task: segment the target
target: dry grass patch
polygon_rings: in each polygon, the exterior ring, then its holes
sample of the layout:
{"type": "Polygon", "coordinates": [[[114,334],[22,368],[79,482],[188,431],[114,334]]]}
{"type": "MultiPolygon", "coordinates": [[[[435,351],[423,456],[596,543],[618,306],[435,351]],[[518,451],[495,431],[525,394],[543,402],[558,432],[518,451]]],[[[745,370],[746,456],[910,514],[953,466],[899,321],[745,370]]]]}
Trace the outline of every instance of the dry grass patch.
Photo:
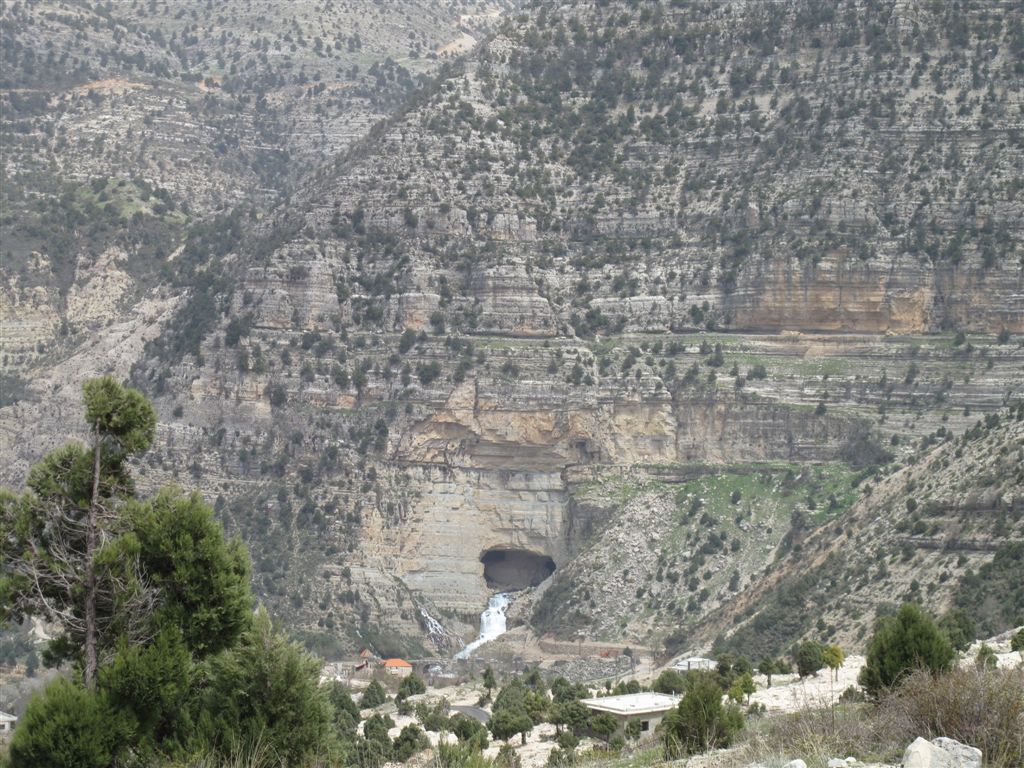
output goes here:
{"type": "Polygon", "coordinates": [[[737,752],[738,764],[783,762],[798,757],[813,765],[824,765],[829,758],[853,756],[861,761],[898,764],[907,745],[919,736],[927,738],[946,736],[982,749],[986,765],[995,768],[1019,768],[1024,765],[1024,669],[979,670],[971,668],[935,675],[922,671],[914,673],[877,706],[868,704],[840,705],[833,710],[819,709],[766,718],[751,723],[737,752]]]}

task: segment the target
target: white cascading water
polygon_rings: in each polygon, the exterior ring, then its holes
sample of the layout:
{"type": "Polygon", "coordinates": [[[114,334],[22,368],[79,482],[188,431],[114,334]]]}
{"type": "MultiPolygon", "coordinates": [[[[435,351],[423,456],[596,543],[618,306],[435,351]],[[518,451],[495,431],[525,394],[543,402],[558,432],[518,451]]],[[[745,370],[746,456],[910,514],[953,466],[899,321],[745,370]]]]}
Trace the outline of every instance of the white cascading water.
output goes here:
{"type": "Polygon", "coordinates": [[[481,614],[480,627],[480,633],[478,638],[463,648],[454,658],[459,659],[467,659],[473,651],[485,643],[505,633],[507,628],[506,617],[506,611],[510,603],[508,595],[500,592],[489,599],[488,606],[481,614]]]}

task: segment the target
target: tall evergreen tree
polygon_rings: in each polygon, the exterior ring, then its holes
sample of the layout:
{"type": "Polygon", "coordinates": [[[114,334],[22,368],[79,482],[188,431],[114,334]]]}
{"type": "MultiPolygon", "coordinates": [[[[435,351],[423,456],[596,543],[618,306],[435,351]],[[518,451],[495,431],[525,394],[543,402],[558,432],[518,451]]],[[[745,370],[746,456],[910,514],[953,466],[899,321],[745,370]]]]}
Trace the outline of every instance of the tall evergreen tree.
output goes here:
{"type": "Polygon", "coordinates": [[[7,543],[3,551],[0,620],[6,621],[34,613],[60,625],[64,632],[51,646],[51,657],[73,656],[81,659],[85,686],[94,690],[101,652],[110,648],[119,636],[143,631],[136,618],[146,618],[153,599],[140,580],[137,563],[118,560],[103,551],[125,528],[124,503],[134,491],[126,461],[149,448],[155,434],[156,418],[151,403],[139,392],[123,387],[109,376],[86,381],[83,390],[90,444],[71,443],[50,453],[31,470],[27,483],[29,491],[20,498],[6,492],[0,499],[0,531],[7,543]]]}

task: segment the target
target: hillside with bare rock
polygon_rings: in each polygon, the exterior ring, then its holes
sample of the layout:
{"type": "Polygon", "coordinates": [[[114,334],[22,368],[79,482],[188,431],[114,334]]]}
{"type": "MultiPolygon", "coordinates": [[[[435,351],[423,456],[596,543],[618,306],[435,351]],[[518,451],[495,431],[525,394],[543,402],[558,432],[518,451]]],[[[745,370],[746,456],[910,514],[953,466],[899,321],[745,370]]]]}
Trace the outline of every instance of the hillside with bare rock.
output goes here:
{"type": "MultiPolygon", "coordinates": [[[[972,599],[978,622],[1008,627],[985,583],[1010,581],[1004,550],[1021,536],[1019,403],[1024,392],[1024,12],[1012,2],[924,3],[887,0],[768,2],[579,2],[529,3],[499,19],[490,4],[364,12],[336,2],[303,5],[285,20],[260,3],[104,15],[103,6],[43,14],[38,4],[16,5],[55,42],[18,55],[26,81],[50,90],[41,101],[16,88],[4,95],[18,109],[5,128],[21,142],[4,172],[18,183],[3,223],[20,248],[5,278],[5,373],[19,389],[0,411],[6,483],[21,482],[26,467],[63,436],[84,353],[155,396],[161,428],[138,472],[142,484],[181,480],[200,488],[253,551],[255,589],[295,632],[328,654],[368,644],[386,653],[446,654],[474,632],[492,593],[516,590],[509,618],[533,632],[673,648],[779,647],[809,633],[860,644],[877,613],[907,597],[941,610],[972,599]],[[101,33],[117,23],[122,55],[81,63],[60,95],[38,64],[101,33]],[[137,158],[122,175],[95,169],[120,157],[137,158]],[[130,116],[108,131],[96,121],[113,111],[130,116]]],[[[3,30],[24,51],[30,44],[22,22],[3,30]]]]}

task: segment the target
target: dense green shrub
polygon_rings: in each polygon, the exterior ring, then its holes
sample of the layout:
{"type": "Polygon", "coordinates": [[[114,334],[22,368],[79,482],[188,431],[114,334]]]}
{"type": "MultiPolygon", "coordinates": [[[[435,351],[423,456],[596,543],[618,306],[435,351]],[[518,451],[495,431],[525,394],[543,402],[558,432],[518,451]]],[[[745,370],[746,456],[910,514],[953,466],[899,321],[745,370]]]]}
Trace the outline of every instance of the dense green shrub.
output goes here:
{"type": "Polygon", "coordinates": [[[387,700],[387,693],[379,681],[373,680],[364,692],[362,696],[360,704],[363,709],[373,708],[384,704],[387,700]]]}
{"type": "Polygon", "coordinates": [[[939,626],[946,635],[952,647],[959,652],[967,649],[975,639],[976,631],[974,623],[965,611],[958,609],[954,609],[943,616],[939,621],[939,626]]]}
{"type": "Polygon", "coordinates": [[[403,678],[399,686],[396,696],[396,701],[403,701],[411,696],[421,694],[426,692],[426,685],[422,678],[415,674],[414,672],[403,678]]]}
{"type": "Polygon", "coordinates": [[[59,678],[31,699],[12,740],[10,754],[12,768],[35,768],[43,766],[57,768],[108,768],[133,733],[130,718],[114,708],[103,694],[93,693],[63,678],[59,678]]]}
{"type": "Polygon", "coordinates": [[[676,709],[669,711],[662,723],[662,737],[666,754],[673,756],[692,754],[729,746],[744,726],[742,713],[736,706],[723,704],[723,692],[717,681],[716,675],[710,673],[694,672],[687,675],[690,679],[687,692],[676,709]]]}
{"type": "Polygon", "coordinates": [[[824,649],[820,643],[813,641],[804,641],[797,646],[794,655],[794,660],[796,664],[799,676],[802,678],[811,675],[816,675],[818,671],[825,666],[824,649]]]}
{"type": "Polygon", "coordinates": [[[320,664],[298,646],[273,630],[269,617],[262,611],[237,646],[212,657],[199,668],[197,684],[201,694],[194,705],[197,734],[209,748],[227,755],[242,745],[259,740],[287,764],[298,764],[322,748],[332,725],[332,712],[326,696],[318,686],[320,664]]]}
{"type": "Polygon", "coordinates": [[[885,691],[893,688],[904,678],[916,669],[924,669],[933,672],[943,672],[951,667],[955,654],[947,637],[936,626],[931,617],[916,604],[903,604],[895,616],[883,617],[879,622],[868,646],[866,663],[860,674],[859,681],[869,695],[877,697],[885,691]]]}

